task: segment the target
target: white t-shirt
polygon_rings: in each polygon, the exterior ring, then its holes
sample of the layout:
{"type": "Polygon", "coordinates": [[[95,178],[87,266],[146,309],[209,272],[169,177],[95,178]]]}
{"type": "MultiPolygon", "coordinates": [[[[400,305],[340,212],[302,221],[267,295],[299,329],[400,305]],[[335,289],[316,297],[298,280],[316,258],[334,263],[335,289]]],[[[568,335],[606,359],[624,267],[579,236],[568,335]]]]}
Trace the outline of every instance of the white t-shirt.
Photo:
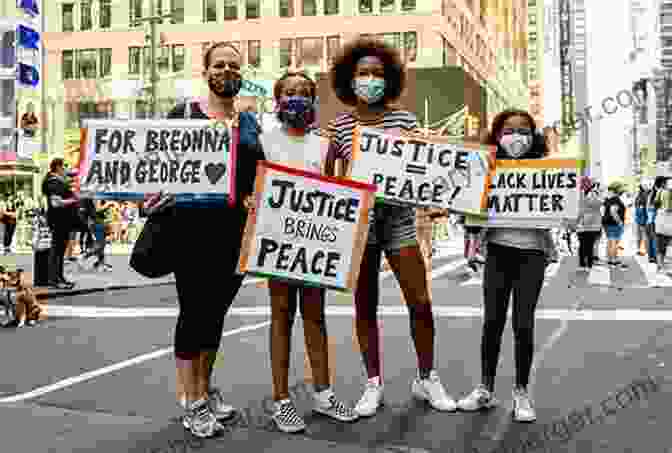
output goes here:
{"type": "Polygon", "coordinates": [[[288,136],[280,127],[276,127],[267,132],[264,132],[260,137],[267,160],[275,163],[318,173],[321,173],[323,152],[321,139],[317,134],[310,133],[302,137],[298,137],[288,136]]]}

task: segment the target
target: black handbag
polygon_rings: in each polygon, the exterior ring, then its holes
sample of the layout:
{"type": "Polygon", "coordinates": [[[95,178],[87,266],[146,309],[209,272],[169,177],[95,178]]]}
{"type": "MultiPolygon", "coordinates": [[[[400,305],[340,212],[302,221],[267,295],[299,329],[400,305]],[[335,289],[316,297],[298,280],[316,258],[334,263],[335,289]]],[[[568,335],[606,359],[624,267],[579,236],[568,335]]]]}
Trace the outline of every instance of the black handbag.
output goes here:
{"type": "Polygon", "coordinates": [[[164,277],[174,272],[174,265],[176,237],[176,227],[175,206],[149,217],[144,226],[134,246],[130,259],[130,267],[143,276],[149,278],[159,278],[164,277]]]}

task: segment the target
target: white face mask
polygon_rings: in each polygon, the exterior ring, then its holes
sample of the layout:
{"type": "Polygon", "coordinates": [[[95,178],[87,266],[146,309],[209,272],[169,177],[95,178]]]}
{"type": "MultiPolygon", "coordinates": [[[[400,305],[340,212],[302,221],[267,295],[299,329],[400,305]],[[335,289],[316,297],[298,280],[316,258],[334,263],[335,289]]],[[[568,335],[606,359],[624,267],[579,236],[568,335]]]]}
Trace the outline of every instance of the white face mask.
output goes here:
{"type": "Polygon", "coordinates": [[[532,136],[515,133],[503,135],[500,139],[499,144],[510,156],[516,159],[528,152],[532,144],[532,136]]]}

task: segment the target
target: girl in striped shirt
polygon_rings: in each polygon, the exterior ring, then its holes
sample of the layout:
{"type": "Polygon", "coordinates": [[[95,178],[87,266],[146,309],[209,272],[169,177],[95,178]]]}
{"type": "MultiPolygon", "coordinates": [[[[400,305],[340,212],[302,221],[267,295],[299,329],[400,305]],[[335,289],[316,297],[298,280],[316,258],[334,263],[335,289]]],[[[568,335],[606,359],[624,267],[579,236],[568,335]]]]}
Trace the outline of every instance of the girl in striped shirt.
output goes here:
{"type": "MultiPolygon", "coordinates": [[[[418,398],[429,401],[433,408],[443,411],[456,411],[456,403],[445,391],[434,368],[434,327],[430,296],[427,283],[425,262],[417,242],[414,208],[380,203],[370,212],[368,242],[363,258],[355,296],[357,336],[368,377],[366,389],[355,409],[361,417],[374,415],[382,402],[383,390],[379,352],[379,336],[377,314],[379,299],[379,276],[381,255],[383,251],[400,285],[409,311],[411,333],[417,354],[418,374],[412,385],[412,393],[418,398]]],[[[327,174],[343,177],[350,175],[353,135],[356,126],[383,128],[388,134],[414,130],[418,125],[414,114],[391,106],[399,98],[405,83],[405,69],[397,51],[381,41],[364,38],[359,38],[344,48],[332,67],[332,87],[340,101],[355,108],[351,111],[341,115],[328,125],[330,143],[326,165],[327,174]]]]}

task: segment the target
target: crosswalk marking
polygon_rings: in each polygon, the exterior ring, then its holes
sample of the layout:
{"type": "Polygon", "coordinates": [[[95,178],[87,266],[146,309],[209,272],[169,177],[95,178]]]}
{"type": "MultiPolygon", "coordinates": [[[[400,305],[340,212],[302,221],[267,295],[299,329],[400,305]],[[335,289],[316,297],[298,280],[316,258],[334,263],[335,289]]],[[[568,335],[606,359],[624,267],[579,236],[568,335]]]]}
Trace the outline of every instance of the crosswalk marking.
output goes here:
{"type": "Polygon", "coordinates": [[[598,266],[593,266],[588,277],[588,281],[590,285],[607,286],[611,286],[611,272],[608,267],[598,266]]]}
{"type": "Polygon", "coordinates": [[[641,269],[645,276],[648,283],[648,287],[672,287],[672,278],[665,274],[661,274],[656,271],[657,265],[648,262],[648,257],[635,255],[634,259],[641,269]]]}

